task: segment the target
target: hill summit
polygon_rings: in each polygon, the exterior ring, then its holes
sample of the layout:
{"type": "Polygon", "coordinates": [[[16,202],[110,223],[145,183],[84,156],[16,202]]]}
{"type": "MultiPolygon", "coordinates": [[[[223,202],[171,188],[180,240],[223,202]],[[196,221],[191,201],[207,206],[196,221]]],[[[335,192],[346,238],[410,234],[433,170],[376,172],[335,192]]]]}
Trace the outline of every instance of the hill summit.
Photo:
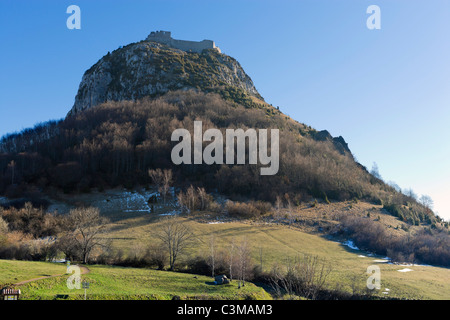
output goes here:
{"type": "Polygon", "coordinates": [[[220,51],[213,41],[205,40],[198,42],[173,39],[168,31],[151,32],[145,40],[122,47],[108,53],[84,73],[72,108],[68,115],[72,115],[108,101],[137,100],[146,96],[155,97],[170,91],[196,89],[206,92],[213,92],[220,93],[224,98],[233,100],[239,103],[251,103],[253,98],[264,100],[256,89],[251,79],[245,72],[238,61],[220,51]]]}

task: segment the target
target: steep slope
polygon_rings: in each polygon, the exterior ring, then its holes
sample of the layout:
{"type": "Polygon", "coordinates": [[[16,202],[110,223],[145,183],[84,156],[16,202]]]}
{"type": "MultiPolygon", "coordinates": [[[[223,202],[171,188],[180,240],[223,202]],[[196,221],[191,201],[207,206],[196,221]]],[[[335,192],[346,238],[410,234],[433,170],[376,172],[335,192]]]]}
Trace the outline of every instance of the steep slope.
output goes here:
{"type": "Polygon", "coordinates": [[[84,74],[76,96],[74,105],[69,113],[71,115],[107,101],[135,100],[147,96],[153,97],[174,90],[198,89],[208,92],[212,91],[219,92],[239,102],[246,96],[249,102],[251,96],[262,100],[251,79],[236,60],[215,50],[205,50],[201,53],[183,51],[153,41],[142,41],[131,44],[107,54],[89,69],[84,74]]]}
{"type": "MultiPolygon", "coordinates": [[[[256,89],[251,79],[245,72],[237,60],[227,55],[220,53],[220,50],[206,49],[200,52],[180,50],[165,44],[149,40],[148,39],[137,43],[133,43],[107,54],[84,73],[73,106],[68,115],[72,116],[84,110],[89,109],[107,101],[113,101],[138,100],[144,97],[155,97],[171,91],[179,90],[184,91],[194,89],[207,93],[212,92],[220,94],[223,99],[248,107],[266,108],[269,114],[280,113],[265,102],[263,98],[256,89]]],[[[341,154],[352,155],[343,137],[332,137],[329,132],[325,130],[318,132],[314,130],[310,132],[312,138],[318,141],[331,141],[341,154]]]]}
{"type": "Polygon", "coordinates": [[[129,186],[152,183],[147,173],[149,168],[172,168],[177,181],[188,185],[192,183],[225,193],[272,202],[279,196],[290,195],[292,202],[310,201],[312,197],[327,200],[365,199],[379,204],[383,203],[390,212],[412,223],[430,222],[434,220],[432,211],[419,205],[415,200],[398,192],[370,174],[364,167],[355,161],[343,137],[333,138],[327,130],[319,131],[292,119],[264,101],[251,80],[236,60],[213,49],[205,49],[200,53],[179,50],[157,42],[146,40],[125,46],[107,54],[85,72],[72,109],[64,120],[41,125],[3,138],[0,143],[0,192],[15,196],[20,195],[33,186],[41,188],[56,187],[71,192],[124,185],[129,186]],[[260,177],[258,165],[175,165],[171,160],[171,133],[177,128],[185,128],[192,132],[194,120],[203,120],[205,127],[214,127],[223,131],[229,128],[278,128],[280,132],[280,164],[278,173],[271,177],[260,177]]]}

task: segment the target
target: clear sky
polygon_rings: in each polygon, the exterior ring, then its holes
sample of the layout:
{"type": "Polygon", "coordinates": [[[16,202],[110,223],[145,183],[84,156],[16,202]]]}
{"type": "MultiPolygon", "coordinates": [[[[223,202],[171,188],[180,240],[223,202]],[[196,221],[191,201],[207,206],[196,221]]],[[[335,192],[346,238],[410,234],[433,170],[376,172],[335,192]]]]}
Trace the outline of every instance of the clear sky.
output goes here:
{"type": "Polygon", "coordinates": [[[0,0],[0,135],[20,130],[40,122],[64,117],[71,108],[83,73],[106,53],[128,43],[143,40],[152,30],[170,30],[174,38],[189,40],[211,39],[227,54],[237,59],[251,77],[264,99],[297,120],[320,130],[326,129],[334,136],[343,135],[358,161],[370,169],[375,161],[385,181],[394,181],[403,188],[411,188],[418,194],[430,195],[440,216],[450,220],[450,124],[450,0],[388,0],[310,0],[306,1],[270,0],[213,0],[145,1],[65,0],[43,1],[0,0]],[[81,7],[81,30],[70,30],[66,28],[67,8],[71,3],[81,7]],[[374,4],[381,8],[381,30],[370,30],[366,27],[367,7],[374,4]]]}

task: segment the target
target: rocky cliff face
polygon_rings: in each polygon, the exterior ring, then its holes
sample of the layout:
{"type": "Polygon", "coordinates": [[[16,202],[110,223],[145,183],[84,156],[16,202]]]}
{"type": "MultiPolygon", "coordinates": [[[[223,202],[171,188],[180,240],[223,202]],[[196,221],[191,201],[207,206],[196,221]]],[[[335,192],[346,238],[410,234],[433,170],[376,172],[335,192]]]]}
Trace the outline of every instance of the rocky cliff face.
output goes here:
{"type": "Polygon", "coordinates": [[[107,101],[135,100],[147,96],[156,96],[172,90],[197,89],[208,92],[213,91],[225,92],[229,97],[229,91],[240,96],[252,96],[262,99],[255,87],[251,79],[236,60],[215,50],[205,50],[201,53],[187,52],[169,47],[159,43],[148,41],[142,41],[118,49],[104,56],[84,74],[77,93],[74,104],[68,115],[74,114],[107,101]]]}

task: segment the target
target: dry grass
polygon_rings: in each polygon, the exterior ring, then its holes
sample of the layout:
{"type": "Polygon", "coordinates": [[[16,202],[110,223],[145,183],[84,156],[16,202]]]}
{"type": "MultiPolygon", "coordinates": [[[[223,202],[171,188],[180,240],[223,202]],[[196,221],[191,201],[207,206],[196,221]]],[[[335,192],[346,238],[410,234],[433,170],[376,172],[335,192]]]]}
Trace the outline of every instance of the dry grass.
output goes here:
{"type": "MultiPolygon", "coordinates": [[[[339,287],[350,292],[355,288],[360,291],[364,290],[367,278],[366,271],[368,266],[375,264],[379,265],[381,269],[383,291],[386,287],[390,290],[388,295],[399,298],[430,299],[450,299],[450,269],[427,266],[417,266],[407,267],[415,271],[403,273],[397,271],[406,267],[374,261],[383,258],[375,256],[371,257],[364,252],[352,250],[337,241],[331,241],[320,235],[307,233],[297,228],[271,223],[263,223],[247,221],[211,224],[200,222],[195,218],[184,218],[185,221],[198,237],[197,245],[189,251],[189,255],[204,255],[208,250],[208,239],[212,233],[216,236],[218,248],[226,249],[233,240],[239,241],[245,237],[252,245],[252,258],[256,265],[260,260],[259,253],[262,249],[263,257],[263,269],[269,271],[275,262],[285,262],[303,254],[316,255],[333,266],[328,285],[329,288],[339,287]]],[[[132,218],[128,227],[116,231],[111,234],[114,246],[126,250],[138,244],[149,244],[157,240],[152,236],[159,223],[155,221],[148,223],[151,217],[132,218]]],[[[375,293],[381,296],[386,296],[381,291],[375,293]]],[[[312,220],[314,211],[309,211],[312,220]]],[[[386,217],[386,223],[390,220],[386,217]]]]}
{"type": "MultiPolygon", "coordinates": [[[[247,238],[252,246],[252,257],[255,264],[260,264],[260,248],[263,254],[263,269],[269,271],[275,262],[284,262],[299,255],[306,254],[316,255],[333,265],[333,271],[330,276],[328,285],[329,289],[338,286],[350,292],[354,289],[364,290],[368,276],[366,272],[368,266],[377,264],[381,267],[382,289],[390,288],[388,296],[400,298],[431,299],[450,299],[450,269],[427,266],[408,266],[414,271],[402,273],[403,266],[373,261],[383,257],[369,256],[367,252],[353,250],[338,242],[328,239],[320,229],[332,228],[340,217],[347,214],[366,217],[370,212],[370,218],[387,227],[389,231],[400,236],[408,233],[400,227],[406,224],[385,212],[381,206],[363,202],[346,201],[348,202],[319,203],[313,207],[308,203],[293,208],[294,223],[290,225],[286,219],[287,209],[281,209],[279,216],[273,213],[251,220],[239,220],[226,219],[220,214],[204,211],[183,218],[198,238],[197,244],[181,260],[194,255],[204,255],[208,250],[208,242],[211,234],[216,235],[217,247],[224,249],[234,240],[247,238]]],[[[108,238],[112,240],[113,247],[128,252],[137,248],[145,248],[156,241],[155,232],[162,218],[159,214],[164,213],[167,209],[159,208],[154,214],[147,213],[125,212],[118,210],[106,210],[102,213],[114,219],[109,226],[108,238]]],[[[86,204],[99,203],[99,198],[106,196],[93,193],[79,198],[75,196],[72,200],[86,204]]],[[[420,228],[419,226],[410,226],[410,232],[414,232],[420,228]]],[[[381,291],[375,294],[386,296],[381,291]]]]}

